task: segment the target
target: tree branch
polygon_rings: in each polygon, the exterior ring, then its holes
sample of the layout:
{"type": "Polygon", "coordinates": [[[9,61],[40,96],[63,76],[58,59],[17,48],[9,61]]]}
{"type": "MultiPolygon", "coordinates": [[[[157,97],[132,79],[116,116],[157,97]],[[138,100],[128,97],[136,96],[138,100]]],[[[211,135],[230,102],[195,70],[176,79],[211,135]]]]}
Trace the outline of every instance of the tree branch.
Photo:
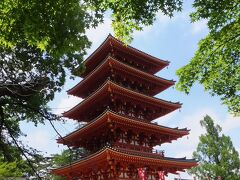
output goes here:
{"type": "Polygon", "coordinates": [[[0,85],[0,97],[3,96],[8,96],[13,97],[17,96],[22,97],[28,97],[33,95],[34,94],[39,93],[39,91],[43,89],[49,83],[49,79],[48,78],[44,78],[40,77],[30,81],[28,82],[23,83],[25,84],[15,83],[7,83],[1,82],[0,85]]]}
{"type": "Polygon", "coordinates": [[[33,171],[36,175],[39,180],[41,180],[41,178],[35,169],[31,162],[22,149],[19,145],[17,141],[13,135],[11,129],[8,125],[8,124],[4,122],[4,115],[3,108],[4,107],[0,106],[1,112],[0,110],[1,122],[2,126],[4,125],[6,128],[10,136],[13,140],[15,144],[22,154],[26,159],[29,165],[29,166],[33,171]]]}

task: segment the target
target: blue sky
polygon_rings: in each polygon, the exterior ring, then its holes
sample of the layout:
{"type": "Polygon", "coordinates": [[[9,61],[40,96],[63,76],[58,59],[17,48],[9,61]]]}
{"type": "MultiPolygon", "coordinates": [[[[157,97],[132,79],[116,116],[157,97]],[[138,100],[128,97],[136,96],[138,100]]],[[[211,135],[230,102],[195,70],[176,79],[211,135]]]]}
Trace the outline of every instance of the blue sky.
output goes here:
{"type": "MultiPolygon", "coordinates": [[[[197,137],[205,131],[200,126],[199,121],[207,114],[211,116],[223,129],[223,133],[230,136],[236,149],[240,152],[240,135],[239,131],[240,127],[240,118],[233,117],[227,112],[227,108],[222,105],[219,97],[213,97],[203,90],[202,85],[196,84],[192,89],[189,95],[180,92],[173,88],[170,88],[156,97],[172,101],[179,101],[184,104],[181,109],[156,120],[159,124],[171,127],[177,127],[191,129],[190,134],[186,137],[180,139],[170,144],[165,144],[158,148],[165,150],[166,156],[179,157],[186,156],[190,158],[199,141],[197,137]]],[[[198,41],[206,35],[208,31],[206,21],[200,21],[196,23],[190,23],[189,13],[192,11],[191,4],[185,4],[182,12],[177,14],[171,19],[158,12],[156,21],[153,26],[145,27],[143,32],[134,32],[134,39],[130,46],[132,46],[154,56],[171,62],[170,66],[156,74],[164,78],[178,80],[175,73],[177,69],[188,63],[197,48],[198,41]]],[[[55,140],[57,136],[53,129],[48,124],[35,127],[31,124],[21,124],[23,130],[28,136],[23,140],[30,145],[49,154],[60,152],[64,147],[57,144],[55,140]]],[[[74,80],[68,80],[62,92],[56,95],[56,98],[49,105],[54,112],[59,114],[67,110],[81,101],[80,99],[66,95],[66,91],[72,87],[82,79],[78,78],[74,80]]],[[[92,29],[87,32],[88,37],[93,43],[91,49],[88,50],[88,55],[99,46],[109,33],[112,33],[110,17],[106,17],[105,22],[95,29],[92,29]]],[[[73,120],[67,120],[66,125],[61,122],[56,122],[55,125],[60,133],[64,135],[71,132],[74,128],[76,124],[73,120]]],[[[182,173],[181,177],[188,177],[186,173],[182,173]]],[[[168,178],[172,179],[173,175],[168,178]]]]}

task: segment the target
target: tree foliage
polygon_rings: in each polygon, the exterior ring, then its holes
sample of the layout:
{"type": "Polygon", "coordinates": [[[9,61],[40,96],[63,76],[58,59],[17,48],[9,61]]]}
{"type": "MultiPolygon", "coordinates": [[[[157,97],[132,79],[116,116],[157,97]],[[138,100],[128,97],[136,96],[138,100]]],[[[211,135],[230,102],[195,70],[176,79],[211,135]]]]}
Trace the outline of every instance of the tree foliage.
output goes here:
{"type": "Polygon", "coordinates": [[[39,174],[45,179],[59,180],[63,180],[64,178],[50,173],[48,172],[52,170],[50,169],[56,168],[67,165],[71,164],[75,161],[76,161],[86,156],[88,153],[85,149],[81,148],[77,148],[73,149],[68,149],[64,150],[59,154],[55,154],[48,158],[43,159],[45,160],[43,164],[42,162],[38,167],[39,174]]]}
{"type": "Polygon", "coordinates": [[[204,119],[200,121],[202,127],[206,129],[206,134],[201,135],[199,139],[200,141],[197,147],[197,150],[193,153],[193,157],[199,161],[199,166],[192,168],[190,171],[191,174],[195,174],[199,178],[204,180],[207,176],[211,179],[217,179],[219,175],[223,180],[235,180],[239,179],[240,175],[240,163],[239,154],[233,146],[231,139],[223,134],[221,134],[221,127],[214,124],[213,119],[207,115],[204,119]]]}
{"type": "Polygon", "coordinates": [[[22,0],[18,1],[10,0],[3,0],[0,4],[1,19],[0,23],[1,27],[0,32],[0,44],[4,46],[13,47],[24,41],[29,46],[36,47],[41,50],[47,51],[51,56],[56,57],[70,56],[70,60],[67,58],[63,59],[70,65],[72,62],[73,54],[77,51],[82,51],[89,44],[84,33],[89,24],[90,21],[87,16],[86,9],[83,4],[79,3],[79,0],[70,0],[66,3],[64,0],[50,1],[32,0],[26,1],[22,0]]]}
{"type": "MultiPolygon", "coordinates": [[[[91,45],[84,32],[88,26],[95,23],[90,20],[85,8],[79,1],[73,0],[66,2],[62,0],[54,1],[41,1],[37,0],[23,1],[4,0],[0,2],[0,99],[0,132],[1,154],[6,162],[14,162],[14,154],[9,154],[9,146],[17,147],[17,152],[22,153],[31,160],[37,152],[32,152],[30,148],[25,148],[18,140],[22,133],[19,127],[20,122],[25,121],[30,121],[36,124],[45,122],[45,120],[59,120],[58,117],[50,113],[47,107],[47,103],[54,98],[54,92],[60,91],[65,82],[66,72],[74,73],[74,71],[81,63],[86,49],[91,45]]],[[[29,160],[28,164],[33,162],[29,160]]]]}
{"type": "Polygon", "coordinates": [[[4,179],[4,177],[23,177],[26,172],[28,171],[28,167],[25,163],[24,161],[14,161],[12,162],[0,161],[0,179],[4,179]],[[24,168],[22,167],[18,167],[21,166],[25,166],[24,168]]]}
{"type": "Polygon", "coordinates": [[[144,26],[152,25],[156,17],[156,14],[160,11],[166,15],[172,17],[174,11],[180,11],[182,7],[182,0],[164,0],[160,1],[154,0],[128,0],[130,1],[122,0],[84,0],[87,4],[95,13],[100,14],[107,11],[107,10],[111,10],[112,14],[112,25],[115,35],[122,40],[129,43],[132,39],[132,33],[136,30],[142,30],[144,26]]]}
{"type": "MultiPolygon", "coordinates": [[[[35,176],[37,178],[35,170],[37,170],[39,165],[40,164],[47,159],[42,156],[38,155],[39,151],[38,153],[35,149],[29,148],[27,148],[26,145],[22,145],[23,144],[18,144],[19,146],[21,145],[21,149],[24,153],[26,153],[28,158],[29,162],[27,160],[23,158],[22,154],[18,147],[12,142],[1,142],[0,155],[0,179],[5,179],[5,177],[10,177],[14,178],[19,177],[31,177],[35,176]],[[32,165],[30,167],[29,161],[32,165]]],[[[6,138],[3,140],[10,140],[10,138],[6,138]]],[[[41,174],[41,172],[38,173],[41,174]]]]}
{"type": "Polygon", "coordinates": [[[86,150],[83,148],[76,148],[74,149],[68,149],[64,150],[59,154],[54,154],[52,159],[52,163],[54,167],[57,167],[64,166],[64,165],[73,163],[73,162],[78,160],[84,157],[88,154],[87,150],[86,150]]]}
{"type": "Polygon", "coordinates": [[[195,0],[193,6],[197,10],[190,15],[193,22],[203,19],[208,19],[209,34],[199,42],[198,49],[189,64],[188,64],[177,71],[177,75],[179,76],[179,81],[176,87],[180,90],[189,93],[192,86],[197,81],[204,86],[205,90],[210,92],[213,95],[218,95],[221,97],[222,103],[228,106],[230,112],[238,116],[240,112],[240,0],[224,0],[220,1],[204,0],[195,0]]]}

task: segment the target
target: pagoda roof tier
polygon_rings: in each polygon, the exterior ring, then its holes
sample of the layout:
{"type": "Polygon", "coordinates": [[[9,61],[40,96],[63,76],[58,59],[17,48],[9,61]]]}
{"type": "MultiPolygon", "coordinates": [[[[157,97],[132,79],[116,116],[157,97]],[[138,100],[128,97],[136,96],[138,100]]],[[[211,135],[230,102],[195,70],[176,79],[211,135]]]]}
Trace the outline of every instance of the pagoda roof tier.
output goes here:
{"type": "Polygon", "coordinates": [[[169,173],[170,169],[174,169],[176,173],[176,171],[184,171],[184,170],[192,167],[197,166],[197,162],[193,159],[179,158],[170,158],[161,156],[157,156],[153,154],[149,155],[145,153],[130,151],[122,149],[106,147],[101,150],[91,155],[81,159],[69,165],[64,166],[60,168],[54,169],[51,172],[51,173],[62,176],[71,177],[71,178],[75,177],[79,177],[83,174],[86,174],[94,169],[99,170],[103,168],[103,166],[111,166],[107,168],[115,170],[113,166],[118,163],[127,164],[134,164],[136,169],[148,166],[150,168],[154,169],[158,169],[169,173]]]}
{"type": "Polygon", "coordinates": [[[117,99],[117,100],[121,100],[125,99],[128,102],[141,105],[146,107],[150,109],[154,109],[154,112],[152,114],[151,119],[146,119],[146,120],[150,121],[157,118],[167,114],[181,107],[181,103],[175,103],[152,97],[133,91],[129,89],[116,84],[109,80],[107,80],[101,87],[85,99],[80,103],[68,111],[64,112],[63,116],[73,119],[86,122],[90,121],[92,119],[85,118],[87,114],[93,111],[94,107],[96,108],[105,103],[109,103],[109,104],[117,99]]]}
{"type": "Polygon", "coordinates": [[[98,117],[79,129],[73,132],[62,138],[60,138],[56,141],[59,143],[66,145],[78,147],[79,146],[83,147],[87,140],[89,140],[92,136],[97,137],[101,137],[102,131],[107,131],[105,130],[113,128],[115,129],[120,128],[133,129],[135,133],[139,132],[143,132],[150,135],[154,135],[158,141],[156,141],[155,145],[159,145],[163,143],[170,142],[185,135],[189,135],[189,130],[185,129],[171,128],[155,124],[144,121],[142,121],[124,116],[121,115],[108,110],[102,114],[98,117]]]}
{"type": "Polygon", "coordinates": [[[109,35],[101,45],[87,58],[84,62],[86,68],[84,73],[79,76],[84,77],[87,75],[92,71],[106,58],[108,54],[112,54],[117,57],[117,54],[121,54],[118,57],[122,57],[127,61],[134,66],[138,67],[143,66],[145,67],[144,70],[149,73],[154,74],[169,64],[169,61],[162,60],[152,56],[139,50],[127,45],[113,37],[112,35],[109,35]]]}
{"type": "Polygon", "coordinates": [[[143,88],[147,90],[147,94],[151,96],[153,96],[173,85],[174,85],[175,81],[169,80],[155,76],[130,66],[124,63],[119,61],[111,56],[107,56],[105,60],[100,64],[79,83],[71,89],[68,92],[68,94],[74,95],[79,97],[84,98],[91,92],[95,89],[97,85],[99,85],[105,81],[110,75],[112,70],[113,71],[117,72],[117,74],[123,74],[128,78],[132,79],[133,81],[135,80],[143,82],[145,82],[145,84],[151,84],[155,87],[148,90],[145,88],[143,88]]]}

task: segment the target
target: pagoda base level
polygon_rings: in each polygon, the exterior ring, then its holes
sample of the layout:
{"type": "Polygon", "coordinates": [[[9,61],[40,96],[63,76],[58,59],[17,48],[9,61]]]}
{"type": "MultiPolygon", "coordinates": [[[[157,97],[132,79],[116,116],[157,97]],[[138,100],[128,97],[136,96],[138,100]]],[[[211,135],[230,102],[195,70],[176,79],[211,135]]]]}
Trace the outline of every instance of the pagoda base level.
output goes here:
{"type": "MultiPolygon", "coordinates": [[[[66,176],[62,176],[64,177],[68,180],[138,180],[140,179],[138,173],[137,168],[135,167],[130,167],[134,169],[130,169],[127,167],[121,170],[116,173],[116,169],[114,170],[109,169],[104,171],[105,170],[98,170],[98,172],[94,172],[93,174],[93,171],[89,172],[89,174],[77,174],[76,172],[73,174],[69,174],[66,176]],[[94,173],[97,174],[99,175],[94,175],[94,173]]],[[[152,170],[154,171],[147,171],[146,176],[146,180],[158,180],[159,178],[158,174],[156,170],[152,170]]]]}
{"type": "MultiPolygon", "coordinates": [[[[56,174],[63,177],[68,180],[138,180],[140,179],[138,173],[138,167],[134,166],[134,164],[125,164],[124,162],[124,166],[118,166],[121,164],[117,161],[117,165],[106,165],[102,164],[96,168],[90,169],[87,171],[82,171],[82,169],[77,170],[73,172],[71,172],[67,174],[56,174]]],[[[146,180],[158,180],[159,178],[158,173],[158,169],[151,169],[146,171],[146,180]]],[[[169,173],[171,173],[169,168],[165,169],[164,167],[161,167],[162,170],[164,170],[166,176],[169,173]]],[[[172,171],[172,173],[176,173],[176,171],[172,171]]],[[[148,167],[150,166],[145,166],[148,167]]]]}
{"type": "Polygon", "coordinates": [[[152,180],[159,179],[158,172],[161,171],[166,175],[169,173],[175,174],[179,171],[184,171],[184,169],[188,169],[197,165],[196,161],[191,159],[181,158],[171,158],[159,156],[157,157],[144,154],[138,151],[135,152],[127,150],[117,148],[105,147],[99,151],[87,157],[66,166],[52,170],[51,173],[64,177],[69,180],[121,180],[126,180],[139,179],[138,172],[138,168],[144,168],[146,172],[147,179],[152,180]]]}
{"type": "MultiPolygon", "coordinates": [[[[77,176],[72,177],[70,176],[65,179],[70,180],[138,180],[140,179],[138,173],[139,172],[133,172],[130,174],[126,172],[121,172],[120,174],[114,175],[112,174],[114,173],[107,173],[109,174],[104,173],[104,175],[100,175],[96,176],[92,175],[91,177],[75,177],[77,176]]],[[[155,174],[154,172],[151,173],[147,172],[150,174],[148,174],[146,179],[149,180],[158,180],[159,178],[156,172],[155,174]]]]}

